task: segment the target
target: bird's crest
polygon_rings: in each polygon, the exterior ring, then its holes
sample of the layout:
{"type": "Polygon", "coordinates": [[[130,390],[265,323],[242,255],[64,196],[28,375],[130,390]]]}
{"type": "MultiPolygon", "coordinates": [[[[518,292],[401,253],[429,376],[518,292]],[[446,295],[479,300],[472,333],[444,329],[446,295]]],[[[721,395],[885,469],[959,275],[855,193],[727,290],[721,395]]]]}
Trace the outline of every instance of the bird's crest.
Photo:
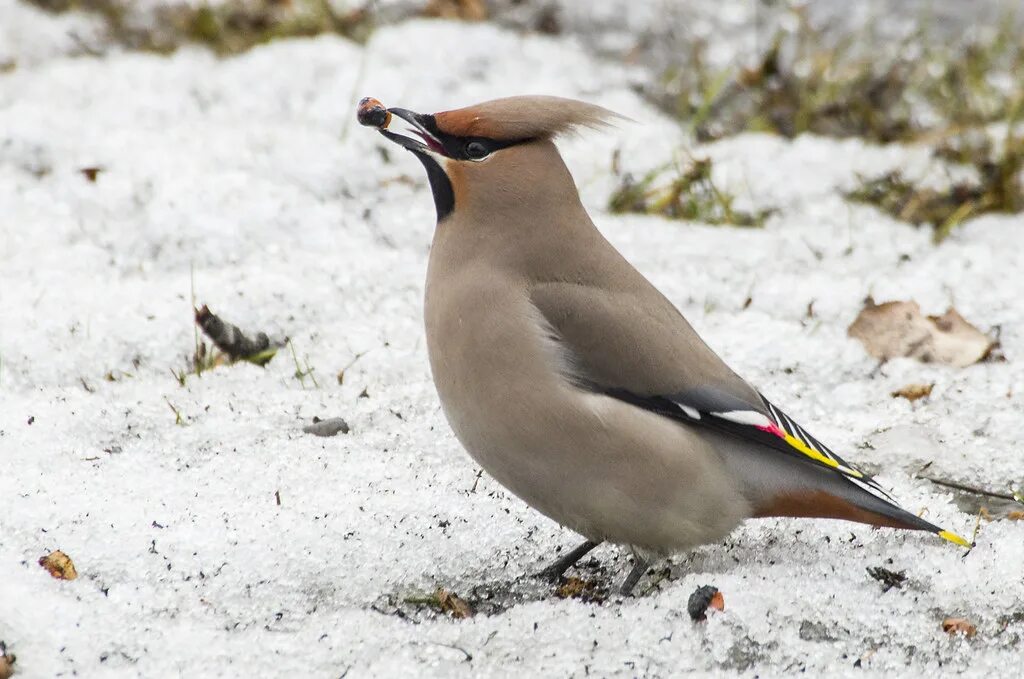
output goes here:
{"type": "Polygon", "coordinates": [[[441,132],[460,137],[482,137],[498,140],[512,140],[545,139],[568,133],[579,128],[595,129],[607,126],[625,117],[599,106],[561,97],[537,95],[510,97],[492,100],[464,108],[436,113],[434,117],[441,132]]]}

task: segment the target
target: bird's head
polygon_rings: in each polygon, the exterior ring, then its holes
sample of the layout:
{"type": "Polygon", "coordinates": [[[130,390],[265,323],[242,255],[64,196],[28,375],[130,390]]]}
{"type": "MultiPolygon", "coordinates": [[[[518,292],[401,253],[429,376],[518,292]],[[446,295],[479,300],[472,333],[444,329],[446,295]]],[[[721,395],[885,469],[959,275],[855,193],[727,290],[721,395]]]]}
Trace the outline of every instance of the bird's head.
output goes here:
{"type": "Polygon", "coordinates": [[[621,116],[601,107],[569,99],[550,96],[518,96],[493,100],[461,109],[425,114],[402,108],[384,109],[376,100],[364,100],[360,109],[360,123],[376,126],[385,137],[415,154],[427,171],[440,223],[456,210],[473,208],[494,209],[504,204],[535,205],[540,201],[560,199],[568,189],[575,195],[575,187],[552,141],[554,137],[581,127],[598,128],[621,116]],[[411,137],[387,129],[395,117],[409,124],[411,137]]]}

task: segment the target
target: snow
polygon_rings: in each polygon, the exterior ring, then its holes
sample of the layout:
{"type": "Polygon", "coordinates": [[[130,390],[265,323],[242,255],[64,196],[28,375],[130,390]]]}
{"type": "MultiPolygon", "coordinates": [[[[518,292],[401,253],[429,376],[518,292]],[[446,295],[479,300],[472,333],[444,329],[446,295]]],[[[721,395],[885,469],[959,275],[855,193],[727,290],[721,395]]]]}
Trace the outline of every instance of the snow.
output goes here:
{"type": "MultiPolygon", "coordinates": [[[[572,40],[521,35],[491,26],[415,21],[380,29],[365,48],[335,37],[276,42],[224,61],[192,47],[166,57],[136,53],[78,56],[61,40],[77,15],[51,16],[0,0],[5,18],[35,24],[50,42],[4,39],[0,51],[18,63],[0,78],[0,639],[18,656],[19,676],[663,676],[695,671],[721,676],[828,672],[837,676],[962,672],[981,677],[1020,663],[1024,522],[984,521],[970,555],[930,536],[825,521],[750,521],[726,540],[671,559],[671,577],[645,596],[596,604],[561,599],[528,575],[577,541],[477,471],[447,428],[429,377],[421,324],[421,297],[434,210],[419,163],[353,122],[355,100],[365,95],[426,112],[519,92],[562,94],[602,103],[636,120],[610,132],[565,139],[561,147],[600,229],[671,298],[729,363],[835,449],[875,471],[906,505],[965,535],[975,526],[947,492],[912,477],[918,468],[1002,491],[1021,481],[1019,415],[1024,405],[1024,301],[1016,274],[1024,268],[1022,216],[981,216],[935,247],[927,233],[840,198],[857,177],[900,167],[921,175],[936,172],[925,150],[805,137],[792,141],[747,134],[694,151],[715,159],[716,180],[753,204],[781,207],[764,230],[732,229],[605,213],[614,149],[634,171],[671,158],[685,144],[682,133],[631,92],[632,69],[591,57],[572,40]],[[999,325],[1007,361],[958,369],[899,360],[879,369],[846,331],[868,293],[877,300],[914,299],[930,314],[952,305],[983,329],[999,325]],[[193,349],[192,290],[196,299],[244,328],[291,338],[299,361],[315,371],[301,383],[288,349],[263,369],[243,363],[176,381],[193,349]],[[472,599],[490,591],[496,612],[458,621],[402,603],[440,586],[472,599]],[[685,614],[688,595],[706,583],[724,592],[726,610],[697,625],[685,614]],[[55,581],[35,562],[56,548],[72,556],[80,579],[55,581]],[[301,431],[315,417],[344,417],[352,433],[324,439],[301,431]],[[975,639],[949,638],[940,628],[946,615],[964,615],[979,627],[975,639]],[[931,399],[913,405],[889,393],[910,382],[936,383],[931,399]],[[907,573],[906,585],[886,592],[864,570],[875,565],[907,573]],[[94,184],[78,170],[102,167],[94,184]]],[[[626,556],[602,546],[583,573],[612,583],[629,569],[626,556]]]]}

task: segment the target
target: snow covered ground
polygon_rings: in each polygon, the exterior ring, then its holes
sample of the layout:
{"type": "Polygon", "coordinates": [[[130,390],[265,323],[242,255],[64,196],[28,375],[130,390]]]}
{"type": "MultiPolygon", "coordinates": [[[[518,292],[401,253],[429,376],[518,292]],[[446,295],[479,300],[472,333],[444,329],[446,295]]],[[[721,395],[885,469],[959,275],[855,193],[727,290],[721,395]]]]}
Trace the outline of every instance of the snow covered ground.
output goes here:
{"type": "MultiPolygon", "coordinates": [[[[741,230],[606,214],[616,147],[626,168],[646,169],[682,148],[682,133],[631,93],[635,72],[592,58],[570,40],[523,36],[490,26],[417,21],[380,29],[365,48],[334,37],[272,43],[226,61],[192,48],[167,57],[127,53],[73,57],[63,39],[69,19],[19,10],[50,42],[7,39],[0,54],[29,55],[0,77],[0,637],[17,656],[18,676],[666,676],[696,670],[712,674],[776,676],[801,671],[853,676],[958,672],[983,677],[1018,666],[1024,637],[1024,521],[984,521],[970,555],[931,536],[826,522],[768,520],[747,523],[726,541],[671,560],[671,577],[637,598],[593,604],[561,599],[529,575],[577,540],[478,473],[445,424],[429,375],[421,326],[421,296],[434,210],[419,163],[354,122],[354,103],[364,94],[419,111],[441,110],[514,93],[556,93],[601,103],[637,120],[610,132],[565,140],[561,146],[599,226],[682,310],[728,362],[821,437],[873,471],[910,507],[967,536],[976,520],[913,472],[931,460],[930,472],[1001,490],[1022,479],[1020,417],[1024,404],[1024,220],[1020,215],[974,219],[937,248],[922,231],[840,198],[857,177],[899,167],[912,174],[936,173],[926,150],[806,137],[792,141],[747,134],[698,151],[714,158],[718,180],[747,202],[782,208],[763,230],[741,230]],[[869,293],[877,300],[914,299],[933,314],[951,305],[985,330],[998,324],[1008,361],[955,369],[898,359],[880,369],[845,331],[869,293]],[[287,349],[264,369],[241,363],[177,381],[193,350],[192,291],[196,299],[242,327],[291,338],[299,361],[314,373],[300,382],[287,349]],[[405,602],[442,586],[477,604],[479,615],[458,621],[405,602]],[[685,611],[689,593],[706,583],[723,591],[726,609],[695,625],[685,611]],[[72,556],[80,577],[72,582],[51,578],[36,561],[55,548],[72,556]],[[321,439],[301,431],[313,416],[346,418],[352,433],[321,439]],[[914,405],[889,393],[910,382],[936,383],[930,399],[914,405]],[[887,591],[865,572],[876,565],[907,574],[904,586],[887,591]],[[976,638],[949,637],[940,626],[952,614],[977,625],[976,638]],[[94,183],[79,170],[101,167],[94,183]]],[[[612,548],[600,548],[582,574],[607,583],[623,576],[629,560],[612,548]]]]}

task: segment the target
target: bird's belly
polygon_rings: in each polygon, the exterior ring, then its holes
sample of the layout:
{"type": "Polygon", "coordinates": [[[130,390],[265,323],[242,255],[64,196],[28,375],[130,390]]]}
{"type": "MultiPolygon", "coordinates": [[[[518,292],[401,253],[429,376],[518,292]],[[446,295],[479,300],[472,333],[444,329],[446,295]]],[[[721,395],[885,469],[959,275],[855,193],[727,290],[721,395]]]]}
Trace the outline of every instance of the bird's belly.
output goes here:
{"type": "Polygon", "coordinates": [[[539,420],[547,420],[541,428],[496,440],[473,424],[459,423],[456,434],[473,457],[499,482],[548,517],[591,538],[640,547],[652,552],[666,553],[719,539],[733,529],[749,510],[739,490],[718,463],[715,453],[678,425],[601,396],[577,394],[578,403],[560,407],[549,403],[532,413],[539,420]]]}
{"type": "Polygon", "coordinates": [[[559,374],[559,361],[524,291],[461,285],[473,295],[446,298],[444,304],[436,304],[429,287],[426,312],[428,349],[434,381],[447,418],[463,447],[496,480],[540,512],[588,537],[665,553],[721,538],[749,513],[750,508],[713,448],[693,430],[613,398],[580,390],[559,374]]]}

